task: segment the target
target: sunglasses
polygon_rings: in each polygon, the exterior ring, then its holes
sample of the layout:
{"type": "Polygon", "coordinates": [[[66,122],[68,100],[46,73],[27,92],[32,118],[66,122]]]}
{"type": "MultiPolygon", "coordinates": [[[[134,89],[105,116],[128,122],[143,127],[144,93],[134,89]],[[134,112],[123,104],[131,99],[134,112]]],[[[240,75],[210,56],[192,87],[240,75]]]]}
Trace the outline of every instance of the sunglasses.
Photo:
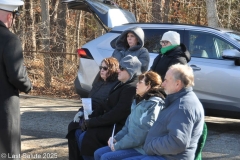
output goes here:
{"type": "Polygon", "coordinates": [[[123,67],[119,66],[119,70],[121,71],[125,70],[123,67]]]}
{"type": "Polygon", "coordinates": [[[13,14],[13,18],[16,18],[14,17],[19,16],[19,11],[17,10],[15,10],[11,13],[13,14]]]}
{"type": "Polygon", "coordinates": [[[10,11],[3,9],[0,8],[0,10],[7,11],[7,12],[11,12],[13,14],[13,18],[16,18],[14,17],[19,16],[19,11],[17,10],[10,11]]]}
{"type": "Polygon", "coordinates": [[[108,67],[104,66],[99,66],[100,71],[102,69],[105,71],[109,70],[108,69],[108,67]]]}
{"type": "Polygon", "coordinates": [[[169,43],[169,41],[160,41],[160,42],[161,45],[165,45],[169,43]]]}

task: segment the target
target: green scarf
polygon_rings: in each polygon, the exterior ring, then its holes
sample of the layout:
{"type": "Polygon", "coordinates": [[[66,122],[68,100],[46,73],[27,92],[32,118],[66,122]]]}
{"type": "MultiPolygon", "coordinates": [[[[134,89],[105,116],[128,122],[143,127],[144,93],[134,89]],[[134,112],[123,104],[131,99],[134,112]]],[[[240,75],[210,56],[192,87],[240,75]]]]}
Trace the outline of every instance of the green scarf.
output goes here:
{"type": "Polygon", "coordinates": [[[165,54],[166,52],[175,48],[180,45],[171,45],[163,48],[161,48],[160,52],[161,54],[165,54]]]}

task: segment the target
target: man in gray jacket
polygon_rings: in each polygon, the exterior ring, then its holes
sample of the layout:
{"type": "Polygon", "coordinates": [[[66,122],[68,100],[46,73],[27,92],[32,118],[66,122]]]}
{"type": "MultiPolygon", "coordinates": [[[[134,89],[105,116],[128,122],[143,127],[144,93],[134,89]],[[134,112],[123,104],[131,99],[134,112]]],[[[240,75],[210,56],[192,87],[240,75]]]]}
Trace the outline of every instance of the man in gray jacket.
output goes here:
{"type": "Polygon", "coordinates": [[[170,67],[166,74],[164,81],[162,85],[167,95],[165,102],[165,108],[160,113],[157,120],[152,127],[149,132],[145,141],[144,149],[148,156],[143,156],[138,159],[146,159],[175,160],[193,160],[195,155],[196,150],[198,141],[202,133],[204,122],[204,111],[202,105],[197,97],[193,91],[192,87],[194,84],[194,79],[193,70],[188,65],[175,64],[170,67]]]}
{"type": "Polygon", "coordinates": [[[0,159],[13,159],[11,160],[21,159],[20,155],[21,151],[21,142],[20,135],[21,137],[20,128],[20,118],[19,95],[19,91],[27,93],[31,90],[31,86],[32,86],[27,74],[26,69],[23,65],[23,57],[21,43],[17,36],[10,32],[9,29],[14,21],[14,17],[17,11],[18,6],[22,6],[24,2],[20,0],[0,0],[0,152],[1,156],[0,159]]]}

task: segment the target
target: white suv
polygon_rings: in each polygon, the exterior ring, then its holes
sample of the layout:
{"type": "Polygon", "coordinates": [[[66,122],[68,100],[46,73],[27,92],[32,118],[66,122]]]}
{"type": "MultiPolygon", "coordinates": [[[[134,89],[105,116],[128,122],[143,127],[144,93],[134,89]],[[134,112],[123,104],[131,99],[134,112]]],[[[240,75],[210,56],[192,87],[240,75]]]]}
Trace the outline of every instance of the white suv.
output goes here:
{"type": "Polygon", "coordinates": [[[235,118],[239,118],[240,110],[240,33],[234,31],[210,28],[210,27],[176,24],[152,23],[136,23],[133,15],[129,12],[123,10],[115,5],[111,5],[103,3],[90,0],[83,0],[81,1],[68,1],[68,5],[69,9],[82,9],[86,11],[87,7],[93,14],[97,14],[104,24],[112,29],[111,31],[83,45],[81,49],[78,49],[78,53],[80,57],[80,61],[78,73],[74,84],[77,92],[81,97],[86,97],[92,86],[92,83],[96,75],[99,71],[99,66],[103,58],[111,56],[114,50],[114,45],[117,38],[123,31],[134,26],[138,26],[142,28],[145,34],[145,47],[147,48],[150,54],[150,62],[149,67],[151,66],[154,59],[159,53],[160,46],[159,42],[164,32],[171,30],[178,32],[181,36],[181,42],[185,44],[192,56],[191,60],[188,64],[193,68],[195,76],[195,83],[194,90],[204,107],[206,115],[230,117],[235,118]],[[110,13],[117,13],[118,22],[116,24],[116,19],[110,13]],[[119,10],[117,11],[110,11],[112,10],[119,10]]]}

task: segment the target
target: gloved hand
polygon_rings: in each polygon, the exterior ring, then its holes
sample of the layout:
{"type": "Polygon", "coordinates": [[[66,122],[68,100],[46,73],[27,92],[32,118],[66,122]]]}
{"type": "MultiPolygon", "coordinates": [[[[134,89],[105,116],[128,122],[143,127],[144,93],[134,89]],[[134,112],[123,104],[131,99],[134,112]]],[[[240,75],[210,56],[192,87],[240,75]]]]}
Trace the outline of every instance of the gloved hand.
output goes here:
{"type": "Polygon", "coordinates": [[[81,111],[77,112],[77,113],[74,118],[73,122],[79,122],[81,117],[83,116],[83,112],[81,111]]]}

